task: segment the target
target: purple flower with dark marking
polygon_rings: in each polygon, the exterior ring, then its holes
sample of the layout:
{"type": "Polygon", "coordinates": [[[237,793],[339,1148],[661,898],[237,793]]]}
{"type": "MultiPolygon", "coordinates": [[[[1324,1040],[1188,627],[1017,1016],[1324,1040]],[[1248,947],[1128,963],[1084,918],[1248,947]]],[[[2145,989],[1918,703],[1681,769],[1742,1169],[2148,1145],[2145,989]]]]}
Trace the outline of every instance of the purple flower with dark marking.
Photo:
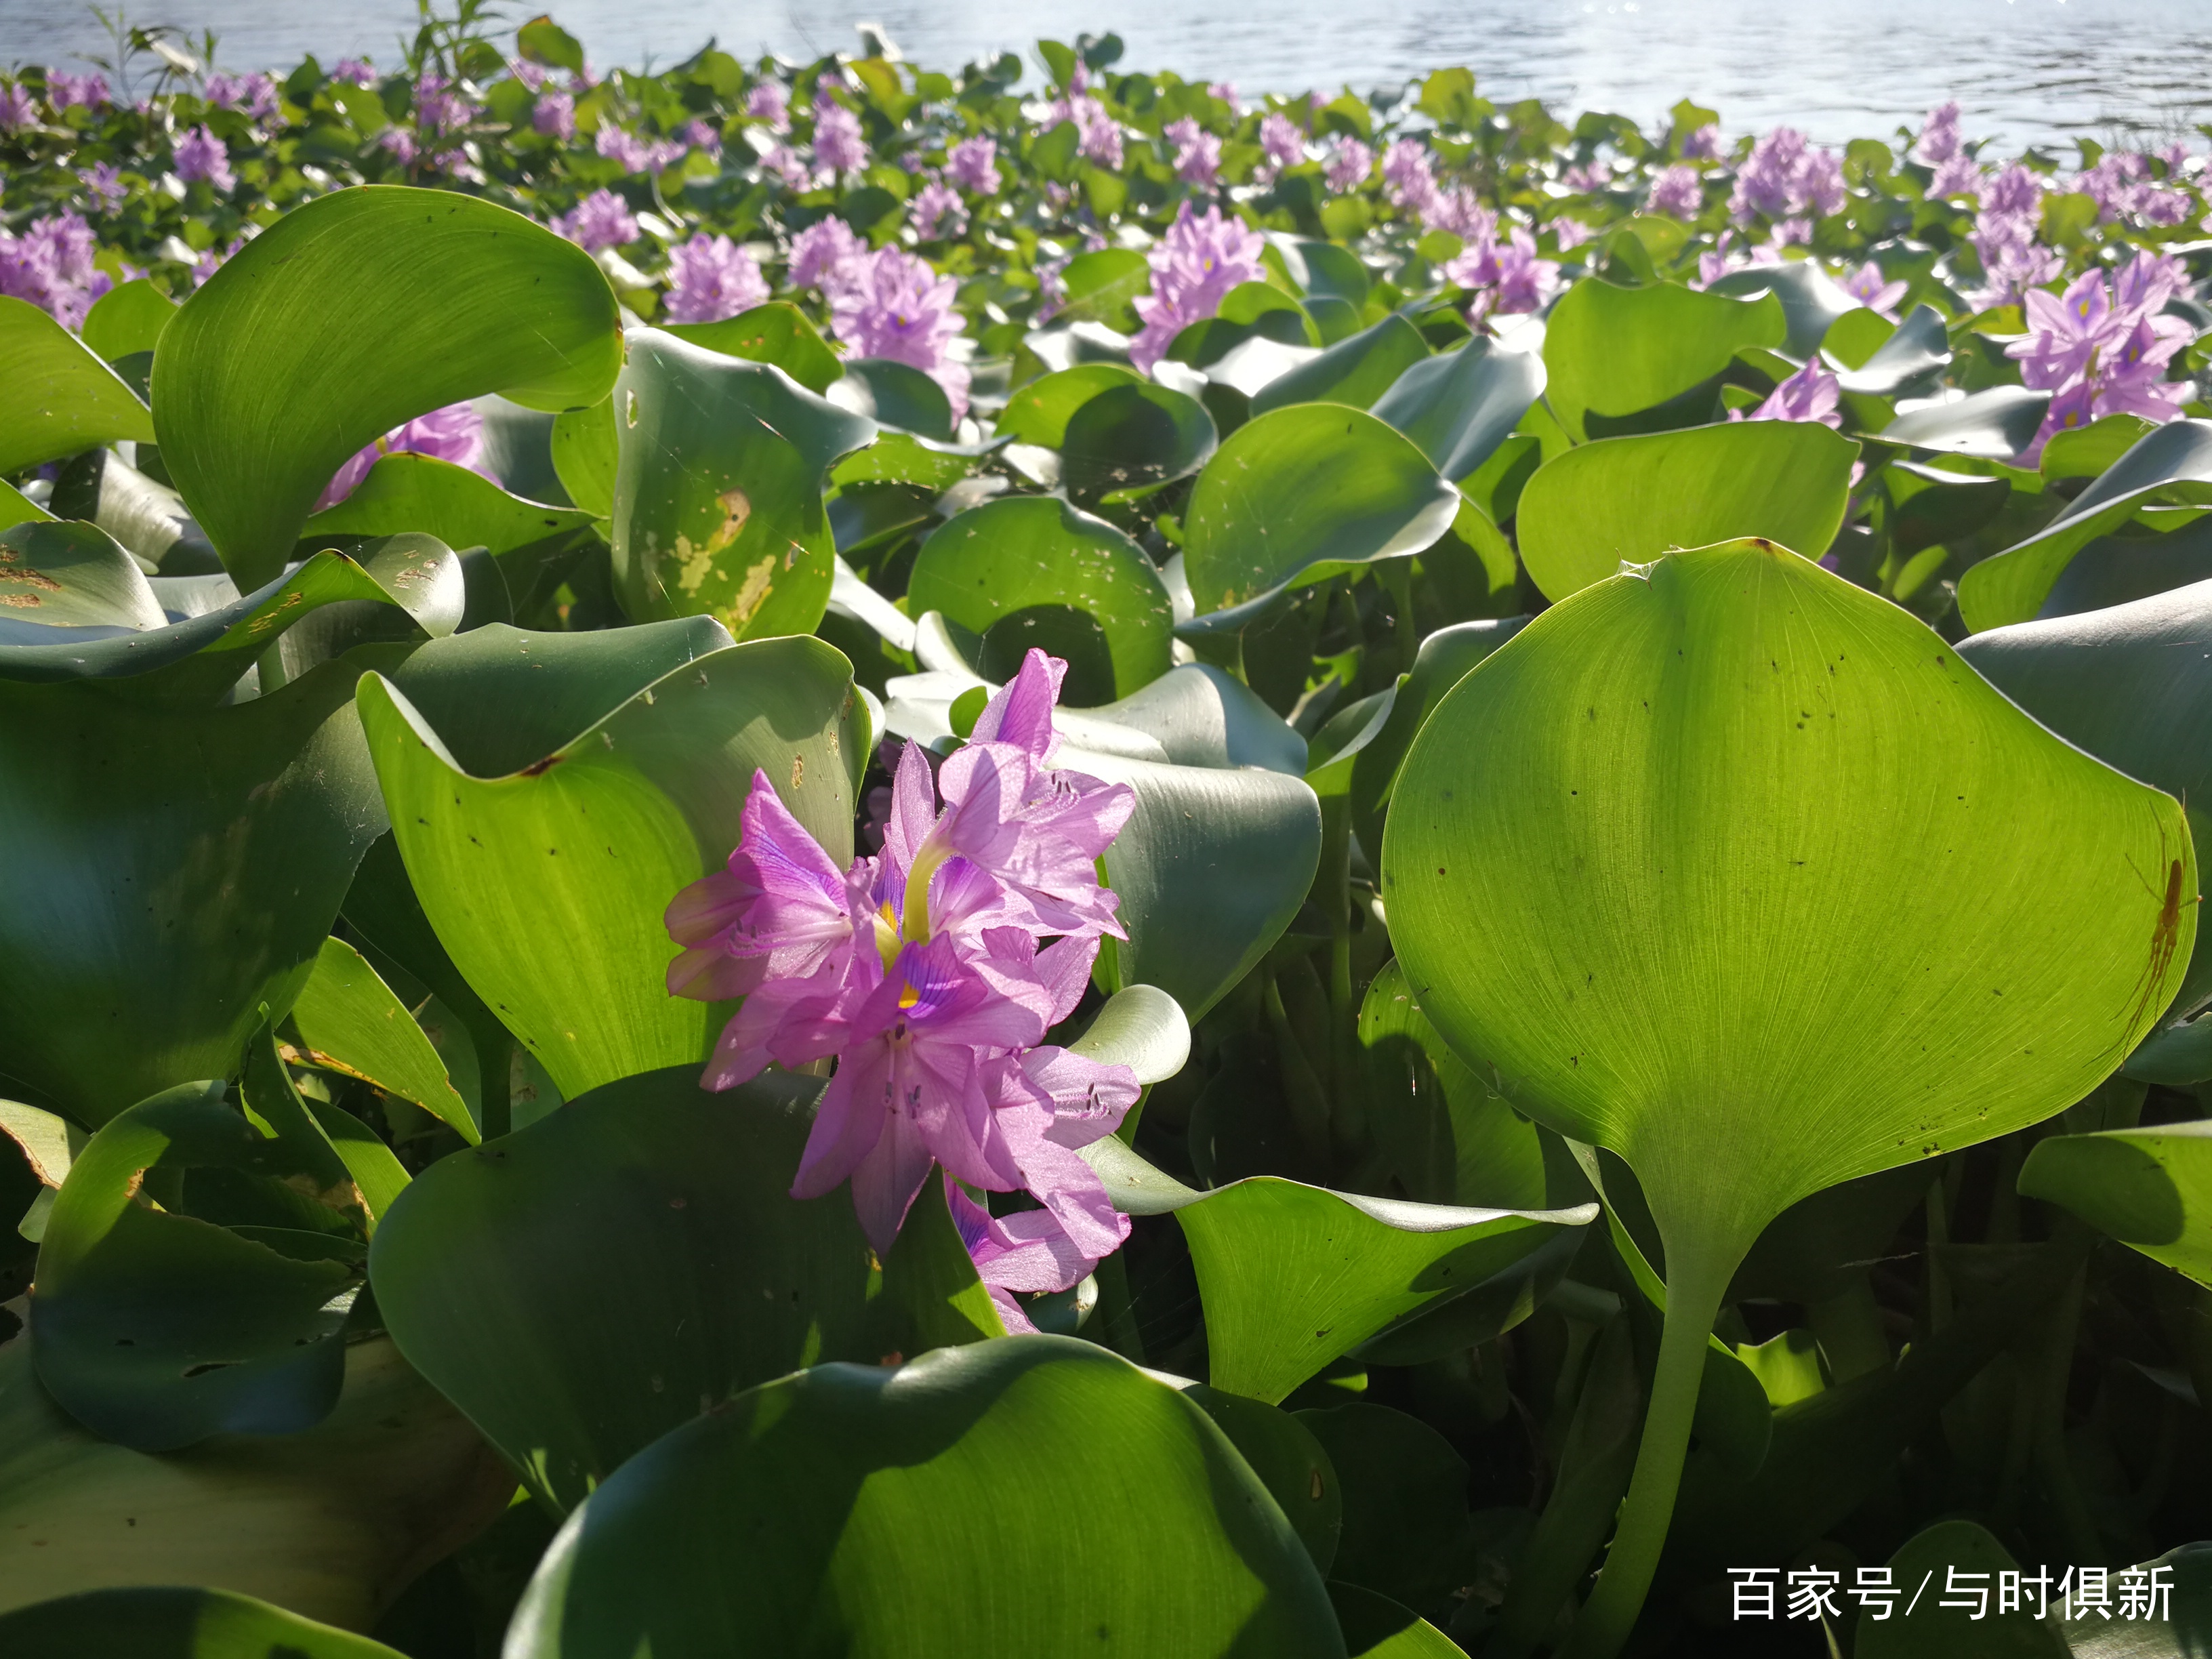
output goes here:
{"type": "Polygon", "coordinates": [[[1683,164],[1663,167],[1654,175],[1645,204],[1646,212],[1682,218],[1694,217],[1703,210],[1703,180],[1697,170],[1683,164]]]}
{"type": "Polygon", "coordinates": [[[965,414],[970,376],[966,366],[949,356],[948,344],[965,326],[955,304],[957,285],[951,277],[940,277],[924,259],[887,246],[871,256],[857,256],[848,263],[830,295],[833,332],[857,355],[902,362],[928,374],[946,392],[956,421],[965,414]]]}
{"type": "Polygon", "coordinates": [[[230,168],[227,149],[206,125],[191,131],[175,143],[174,162],[177,177],[188,184],[204,180],[217,194],[228,194],[235,186],[235,179],[230,168]]]}
{"type": "Polygon", "coordinates": [[[1017,677],[988,702],[969,744],[947,759],[935,782],[923,750],[910,744],[898,759],[878,851],[841,872],[757,772],[729,863],[678,895],[665,921],[682,952],[668,970],[671,994],[710,1000],[744,997],[702,1079],[710,1088],[734,1087],[767,1066],[836,1060],[793,1182],[793,1196],[815,1197],[849,1182],[856,1212],[874,1249],[887,1253],[917,1192],[937,1167],[973,1188],[1029,1194],[1039,1207],[994,1219],[955,1188],[947,1197],[978,1269],[1013,1328],[1028,1324],[1016,1295],[1068,1288],[1126,1238],[1128,1226],[1078,1150],[1114,1131],[1139,1093],[1134,1074],[1042,1042],[1082,998],[1103,932],[1119,933],[1094,864],[1133,806],[1128,790],[1053,768],[1052,710],[1065,665],[1032,650],[1017,677]]]}
{"type": "Polygon", "coordinates": [[[962,187],[981,196],[995,196],[1002,186],[1002,178],[995,164],[996,142],[988,136],[974,136],[961,140],[948,151],[946,170],[951,178],[962,187]]]}
{"type": "Polygon", "coordinates": [[[388,453],[408,453],[430,456],[474,471],[488,477],[494,477],[483,461],[483,421],[472,404],[464,402],[445,407],[402,424],[364,447],[339,468],[315,504],[319,511],[346,498],[363,480],[378,460],[388,453]]]}
{"type": "Polygon", "coordinates": [[[1209,207],[1204,216],[1194,216],[1186,201],[1165,234],[1146,256],[1152,272],[1151,293],[1133,301],[1144,326],[1130,344],[1131,361],[1142,372],[1149,373],[1184,326],[1214,316],[1231,289],[1260,277],[1264,238],[1237,218],[1224,218],[1219,207],[1209,207]]]}
{"type": "Polygon", "coordinates": [[[2055,393],[2041,428],[2023,459],[2032,465],[2053,434],[2109,414],[2127,413],[2162,423],[2177,417],[2191,388],[2166,379],[2172,359],[2194,337],[2185,320],[2161,314],[2166,302],[2186,279],[2177,259],[2145,252],[2107,280],[2100,270],[2087,271],[2057,296],[2040,289],[2027,292],[2021,301],[2029,332],[2006,346],[2007,355],[2021,362],[2023,384],[2055,393]]]}
{"type": "Polygon", "coordinates": [[[696,234],[671,251],[669,286],[664,308],[668,320],[685,324],[705,323],[730,318],[768,301],[771,293],[755,258],[726,235],[696,234]]]}
{"type": "Polygon", "coordinates": [[[640,228],[626,201],[605,187],[595,191],[569,213],[556,222],[557,233],[592,252],[627,245],[638,240],[640,228]]]}

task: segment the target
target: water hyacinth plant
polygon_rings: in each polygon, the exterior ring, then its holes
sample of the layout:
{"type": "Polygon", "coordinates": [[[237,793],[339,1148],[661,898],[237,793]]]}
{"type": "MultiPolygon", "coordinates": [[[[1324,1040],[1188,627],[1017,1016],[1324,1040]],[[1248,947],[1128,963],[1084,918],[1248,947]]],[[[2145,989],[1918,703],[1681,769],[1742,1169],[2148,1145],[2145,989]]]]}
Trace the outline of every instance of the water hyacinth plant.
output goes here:
{"type": "Polygon", "coordinates": [[[880,33],[805,65],[704,49],[665,70],[599,70],[550,17],[501,33],[473,0],[380,59],[239,73],[180,33],[130,29],[100,72],[0,74],[0,1652],[623,1659],[641,1654],[1423,1656],[2193,1655],[2212,1629],[2211,963],[2197,951],[2212,617],[2212,264],[2201,158],[2185,147],[1998,154],[1955,103],[1884,138],[1740,132],[1686,100],[1657,123],[1490,100],[1465,69],[1381,91],[1268,91],[1132,69],[1111,34],[945,70],[907,62],[880,33]]]}

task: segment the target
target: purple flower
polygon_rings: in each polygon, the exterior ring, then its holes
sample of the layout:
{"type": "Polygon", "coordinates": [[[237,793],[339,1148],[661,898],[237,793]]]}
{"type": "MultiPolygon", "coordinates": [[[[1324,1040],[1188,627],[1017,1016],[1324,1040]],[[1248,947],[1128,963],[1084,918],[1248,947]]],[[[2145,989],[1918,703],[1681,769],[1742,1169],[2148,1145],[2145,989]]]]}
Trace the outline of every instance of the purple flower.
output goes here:
{"type": "Polygon", "coordinates": [[[1044,131],[1049,131],[1064,122],[1074,124],[1079,136],[1079,152],[1081,156],[1115,171],[1123,165],[1123,132],[1099,100],[1084,90],[1087,79],[1079,66],[1066,95],[1048,106],[1043,122],[1044,131]]]}
{"type": "Polygon", "coordinates": [[[1587,162],[1568,167],[1562,174],[1560,182],[1569,191],[1579,193],[1586,193],[1601,189],[1611,180],[1610,166],[1601,159],[1593,159],[1587,162]]]}
{"type": "Polygon", "coordinates": [[[965,414],[970,376],[965,366],[950,357],[946,347],[965,325],[954,305],[958,286],[951,277],[940,277],[924,259],[887,246],[871,256],[854,256],[830,292],[832,332],[857,355],[902,362],[928,374],[946,392],[956,422],[965,414]]]}
{"type": "Polygon", "coordinates": [[[1869,260],[1844,278],[1841,286],[1861,304],[1893,321],[1897,321],[1893,308],[1907,291],[1909,284],[1905,280],[1887,281],[1879,265],[1869,260]]]}
{"type": "Polygon", "coordinates": [[[208,104],[219,108],[234,108],[241,106],[245,96],[245,84],[242,78],[220,72],[208,74],[204,78],[203,96],[208,104]]]}
{"type": "Polygon", "coordinates": [[[340,60],[331,72],[332,82],[347,83],[361,88],[371,87],[375,82],[375,71],[368,61],[356,58],[348,58],[340,60]]]}
{"type": "Polygon", "coordinates": [[[1929,112],[1912,152],[1917,159],[1933,167],[1940,167],[1961,153],[1960,106],[1955,101],[1947,102],[1929,112]]]}
{"type": "MultiPolygon", "coordinates": [[[[797,192],[814,187],[814,176],[803,159],[790,146],[779,144],[774,147],[762,157],[761,167],[763,171],[781,179],[788,190],[797,192]]],[[[825,174],[823,182],[830,182],[830,176],[825,174]]]]}
{"type": "Polygon", "coordinates": [[[1381,169],[1387,195],[1393,204],[1420,214],[1437,191],[1432,160],[1425,145],[1414,139],[1395,140],[1385,151],[1381,169]]]}
{"type": "Polygon", "coordinates": [[[1194,216],[1187,200],[1167,232],[1146,256],[1152,270],[1151,293],[1133,301],[1144,326],[1130,343],[1131,361],[1141,372],[1149,373],[1184,326],[1214,316],[1230,289],[1260,276],[1263,237],[1234,216],[1224,220],[1218,207],[1209,207],[1203,217],[1194,216]]]}
{"type": "Polygon", "coordinates": [[[1033,325],[1041,326],[1050,320],[1064,307],[1066,298],[1064,275],[1066,260],[1061,259],[1046,262],[1036,266],[1035,272],[1038,285],[1038,301],[1031,320],[1033,325]]]}
{"type": "Polygon", "coordinates": [[[1480,202],[1470,189],[1460,185],[1431,191],[1422,209],[1423,223],[1429,228],[1445,230],[1469,243],[1490,239],[1495,233],[1498,216],[1480,202]]]}
{"type": "Polygon", "coordinates": [[[1962,150],[1936,166],[1928,192],[1929,198],[1941,199],[1966,194],[1979,196],[1984,183],[1980,167],[1972,156],[1962,150]]]}
{"type": "Polygon", "coordinates": [[[47,77],[47,92],[49,102],[57,112],[73,106],[81,106],[94,111],[106,106],[111,100],[108,84],[103,76],[96,73],[78,76],[52,71],[47,77]]]}
{"type": "Polygon", "coordinates": [[[1331,192],[1340,195],[1357,189],[1364,184],[1374,167],[1375,156],[1371,149],[1358,139],[1346,136],[1340,137],[1330,154],[1325,170],[1325,180],[1331,192]]]}
{"type": "Polygon", "coordinates": [[[1646,212],[1684,218],[1693,217],[1703,210],[1703,191],[1701,177],[1696,170],[1682,164],[1663,167],[1654,175],[1645,204],[1646,212]]]}
{"type": "Polygon", "coordinates": [[[869,154],[862,137],[860,118],[856,113],[830,98],[819,97],[815,106],[814,155],[823,165],[840,173],[856,171],[866,166],[869,154]]]}
{"type": "Polygon", "coordinates": [[[938,179],[931,179],[916,196],[910,210],[917,235],[926,241],[961,234],[967,226],[967,211],[957,191],[938,179]]]}
{"type": "Polygon", "coordinates": [[[1259,136],[1261,147],[1269,164],[1278,169],[1296,166],[1304,159],[1305,133],[1280,112],[1268,113],[1262,120],[1259,136]]]}
{"type": "Polygon", "coordinates": [[[535,94],[541,89],[549,79],[549,71],[544,66],[522,58],[508,60],[507,68],[511,77],[535,94]]]}
{"type": "Polygon", "coordinates": [[[118,168],[112,163],[99,162],[78,174],[81,182],[89,195],[102,207],[112,209],[120,204],[127,195],[127,188],[122,184],[118,168]]]}
{"type": "Polygon", "coordinates": [[[1525,228],[1515,226],[1503,246],[1488,238],[1468,249],[1443,269],[1447,279],[1477,291],[1468,309],[1471,320],[1493,314],[1522,314],[1540,310],[1562,288],[1558,262],[1539,258],[1534,234],[1525,228]]]}
{"type": "Polygon", "coordinates": [[[793,242],[789,264],[789,282],[793,288],[817,287],[827,295],[843,285],[856,264],[866,257],[861,242],[844,220],[830,214],[800,232],[793,242]]]}
{"type": "Polygon", "coordinates": [[[1779,383],[1764,401],[1747,416],[1741,411],[1731,411],[1730,419],[1774,420],[1821,423],[1832,428],[1840,427],[1841,418],[1838,410],[1840,390],[1837,379],[1825,369],[1816,358],[1779,383]]]}
{"type": "Polygon", "coordinates": [[[962,187],[981,196],[995,196],[1002,186],[1002,178],[995,164],[996,142],[988,136],[974,136],[959,141],[947,154],[947,171],[953,180],[962,187]]]}
{"type": "Polygon", "coordinates": [[[595,191],[569,213],[556,222],[555,228],[559,234],[591,252],[627,245],[637,240],[641,230],[624,199],[603,187],[595,191]]]}
{"type": "Polygon", "coordinates": [[[744,109],[748,118],[765,123],[772,133],[781,134],[789,131],[789,90],[781,83],[772,81],[756,85],[749,94],[744,109]]]}
{"type": "Polygon", "coordinates": [[[574,100],[569,94],[556,90],[540,93],[532,110],[532,123],[535,132],[565,142],[573,139],[575,135],[574,100]]]}
{"type": "Polygon", "coordinates": [[[2040,176],[2016,161],[1988,179],[1981,188],[1978,203],[1983,213],[2011,216],[2033,216],[2039,213],[2045,184],[2040,176]]]}
{"type": "Polygon", "coordinates": [[[696,234],[671,251],[670,283],[664,306],[667,319],[678,323],[706,323],[734,316],[769,301],[770,291],[754,258],[725,235],[696,234]]]}
{"type": "Polygon", "coordinates": [[[0,229],[0,293],[39,305],[69,329],[79,329],[93,302],[112,286],[109,276],[94,267],[95,240],[88,222],[78,214],[68,212],[39,218],[19,237],[0,229]]]}
{"type": "Polygon", "coordinates": [[[1234,82],[1224,81],[1210,84],[1207,88],[1209,94],[1228,105],[1231,118],[1241,117],[1243,111],[1238,88],[1234,82]]]}
{"type": "Polygon", "coordinates": [[[2029,332],[2006,346],[2007,355],[2020,362],[2025,385],[2055,392],[2042,427],[2023,459],[2032,465],[2051,434],[2111,413],[2130,413],[2161,423],[2177,417],[2191,388],[2166,380],[2170,362],[2194,337],[2186,321],[2159,314],[2185,276],[2172,257],[2141,252],[2108,283],[2100,271],[2086,272],[2057,297],[2040,289],[2026,293],[2022,303],[2029,332]]]}
{"type": "Polygon", "coordinates": [[[477,115],[477,106],[461,95],[447,78],[434,71],[425,71],[419,79],[416,97],[416,126],[424,137],[434,139],[466,126],[477,115]]]}
{"type": "Polygon", "coordinates": [[[11,82],[0,86],[0,130],[13,133],[33,124],[36,118],[34,103],[29,93],[18,83],[11,82]]]}
{"type": "Polygon", "coordinates": [[[1127,1226],[1076,1150],[1113,1131],[1139,1094],[1133,1074],[1043,1045],[1041,1038],[1080,1000],[1102,932],[1120,933],[1093,864],[1134,805],[1127,788],[1052,768],[1052,711],[1065,665],[1036,651],[979,716],[975,736],[941,768],[942,799],[921,748],[908,744],[897,764],[880,851],[839,872],[757,773],[729,864],[678,895],[665,921],[682,952],[668,970],[671,994],[710,1000],[744,996],[702,1080],[709,1088],[734,1087],[768,1065],[836,1060],[792,1185],[794,1197],[816,1197],[849,1180],[862,1227],[879,1254],[888,1251],[917,1192],[936,1166],[976,1188],[1031,1193],[1042,1207],[996,1220],[950,1188],[953,1212],[981,1272],[1009,1315],[1026,1324],[1012,1293],[1067,1288],[1127,1237],[1127,1226]],[[1092,932],[1065,932],[1066,916],[1097,923],[1092,932]]]}
{"type": "Polygon", "coordinates": [[[346,498],[362,481],[378,459],[387,453],[412,453],[432,456],[493,477],[483,460],[483,422],[471,404],[461,403],[445,407],[401,425],[368,445],[339,468],[315,504],[319,511],[346,498]]]}
{"type": "Polygon", "coordinates": [[[1215,181],[1219,167],[1221,142],[1218,137],[1202,130],[1194,118],[1186,117],[1166,126],[1164,136],[1176,146],[1174,166],[1178,179],[1203,189],[1210,189],[1215,181]]]}
{"type": "Polygon", "coordinates": [[[712,123],[700,117],[685,125],[678,135],[684,145],[703,151],[711,155],[720,156],[722,146],[721,131],[712,123]]]}
{"type": "Polygon", "coordinates": [[[403,167],[412,167],[417,158],[419,148],[413,132],[404,128],[394,126],[386,129],[377,138],[376,146],[392,155],[403,167]]]}
{"type": "Polygon", "coordinates": [[[1780,126],[1755,142],[1752,153],[1739,169],[1729,207],[1738,223],[1747,223],[1754,215],[1777,220],[1809,214],[1824,216],[1840,211],[1845,199],[1839,157],[1832,152],[1810,146],[1802,132],[1780,126]]]}
{"type": "Polygon", "coordinates": [[[204,180],[218,194],[227,194],[236,186],[224,144],[204,125],[178,140],[174,150],[175,170],[179,178],[186,183],[204,180]]]}
{"type": "Polygon", "coordinates": [[[1708,123],[1696,129],[1685,138],[1681,150],[1682,159],[1686,161],[1711,161],[1719,159],[1721,146],[1721,132],[1717,124],[1708,123]]]}
{"type": "Polygon", "coordinates": [[[247,239],[242,236],[221,249],[210,248],[201,252],[194,261],[190,275],[191,286],[195,290],[207,283],[223,264],[236,254],[247,239]]]}
{"type": "Polygon", "coordinates": [[[1983,299],[1990,305],[2014,301],[2030,289],[2055,278],[2063,267],[2060,256],[2036,241],[2039,221],[2033,214],[1986,209],[1978,215],[1970,239],[1982,264],[1987,285],[1983,299]]]}
{"type": "Polygon", "coordinates": [[[1579,221],[1563,218],[1553,222],[1552,228],[1557,249],[1563,253],[1589,242],[1596,234],[1592,227],[1579,221]]]}
{"type": "Polygon", "coordinates": [[[599,156],[614,161],[629,174],[647,170],[653,156],[653,147],[641,138],[617,125],[611,124],[600,126],[595,136],[594,147],[599,156]]]}
{"type": "Polygon", "coordinates": [[[2175,225],[2188,218],[2195,207],[2191,193],[2185,190],[2165,190],[2151,181],[2149,157],[2139,152],[2116,151],[2106,154],[2092,167],[2077,175],[2071,188],[2090,196],[2099,205],[2100,223],[2128,220],[2161,225],[2175,225]]]}

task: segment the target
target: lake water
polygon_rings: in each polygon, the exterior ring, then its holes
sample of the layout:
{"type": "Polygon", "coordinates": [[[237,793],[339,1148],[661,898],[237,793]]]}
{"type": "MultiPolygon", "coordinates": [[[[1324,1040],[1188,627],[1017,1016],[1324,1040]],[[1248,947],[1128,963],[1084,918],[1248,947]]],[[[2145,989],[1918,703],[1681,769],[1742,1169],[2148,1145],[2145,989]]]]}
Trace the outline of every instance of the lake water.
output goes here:
{"type": "MultiPolygon", "coordinates": [[[[2207,144],[2193,124],[2212,117],[2212,0],[569,0],[554,11],[600,64],[677,62],[711,36],[740,57],[772,50],[799,58],[854,45],[854,23],[877,19],[914,60],[945,69],[1036,40],[1115,28],[1128,45],[1123,64],[1232,80],[1247,91],[1389,86],[1440,65],[1466,64],[1494,100],[1537,94],[1559,110],[1610,109],[1649,124],[1685,94],[1718,109],[1730,133],[1790,121],[1827,142],[1886,133],[1949,96],[1966,105],[1967,131],[2018,145],[2086,136],[2207,144]]],[[[224,67],[240,70],[365,52],[389,64],[414,16],[412,0],[178,0],[157,9],[128,6],[134,19],[215,28],[224,67]]],[[[72,61],[101,50],[106,34],[88,9],[66,0],[0,0],[0,63],[72,61]]],[[[540,9],[509,7],[510,21],[540,9]]]]}

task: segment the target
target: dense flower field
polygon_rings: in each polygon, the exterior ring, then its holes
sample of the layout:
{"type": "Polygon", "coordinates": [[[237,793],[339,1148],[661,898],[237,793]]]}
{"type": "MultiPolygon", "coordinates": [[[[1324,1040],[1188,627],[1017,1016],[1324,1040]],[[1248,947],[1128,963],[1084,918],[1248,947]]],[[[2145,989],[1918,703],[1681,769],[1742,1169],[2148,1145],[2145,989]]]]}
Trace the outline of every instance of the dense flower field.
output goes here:
{"type": "Polygon", "coordinates": [[[939,73],[866,30],[855,54],[599,74],[549,18],[501,37],[473,0],[393,58],[228,74],[207,40],[128,30],[100,70],[0,82],[0,1655],[1321,1656],[2190,1655],[2212,1625],[2212,1034],[2191,796],[2212,787],[2212,428],[2203,159],[2167,151],[1994,155],[1956,106],[1838,150],[1682,103],[1662,126],[1486,101],[1462,69],[1390,93],[1279,95],[1126,70],[1112,35],[939,73]]]}

